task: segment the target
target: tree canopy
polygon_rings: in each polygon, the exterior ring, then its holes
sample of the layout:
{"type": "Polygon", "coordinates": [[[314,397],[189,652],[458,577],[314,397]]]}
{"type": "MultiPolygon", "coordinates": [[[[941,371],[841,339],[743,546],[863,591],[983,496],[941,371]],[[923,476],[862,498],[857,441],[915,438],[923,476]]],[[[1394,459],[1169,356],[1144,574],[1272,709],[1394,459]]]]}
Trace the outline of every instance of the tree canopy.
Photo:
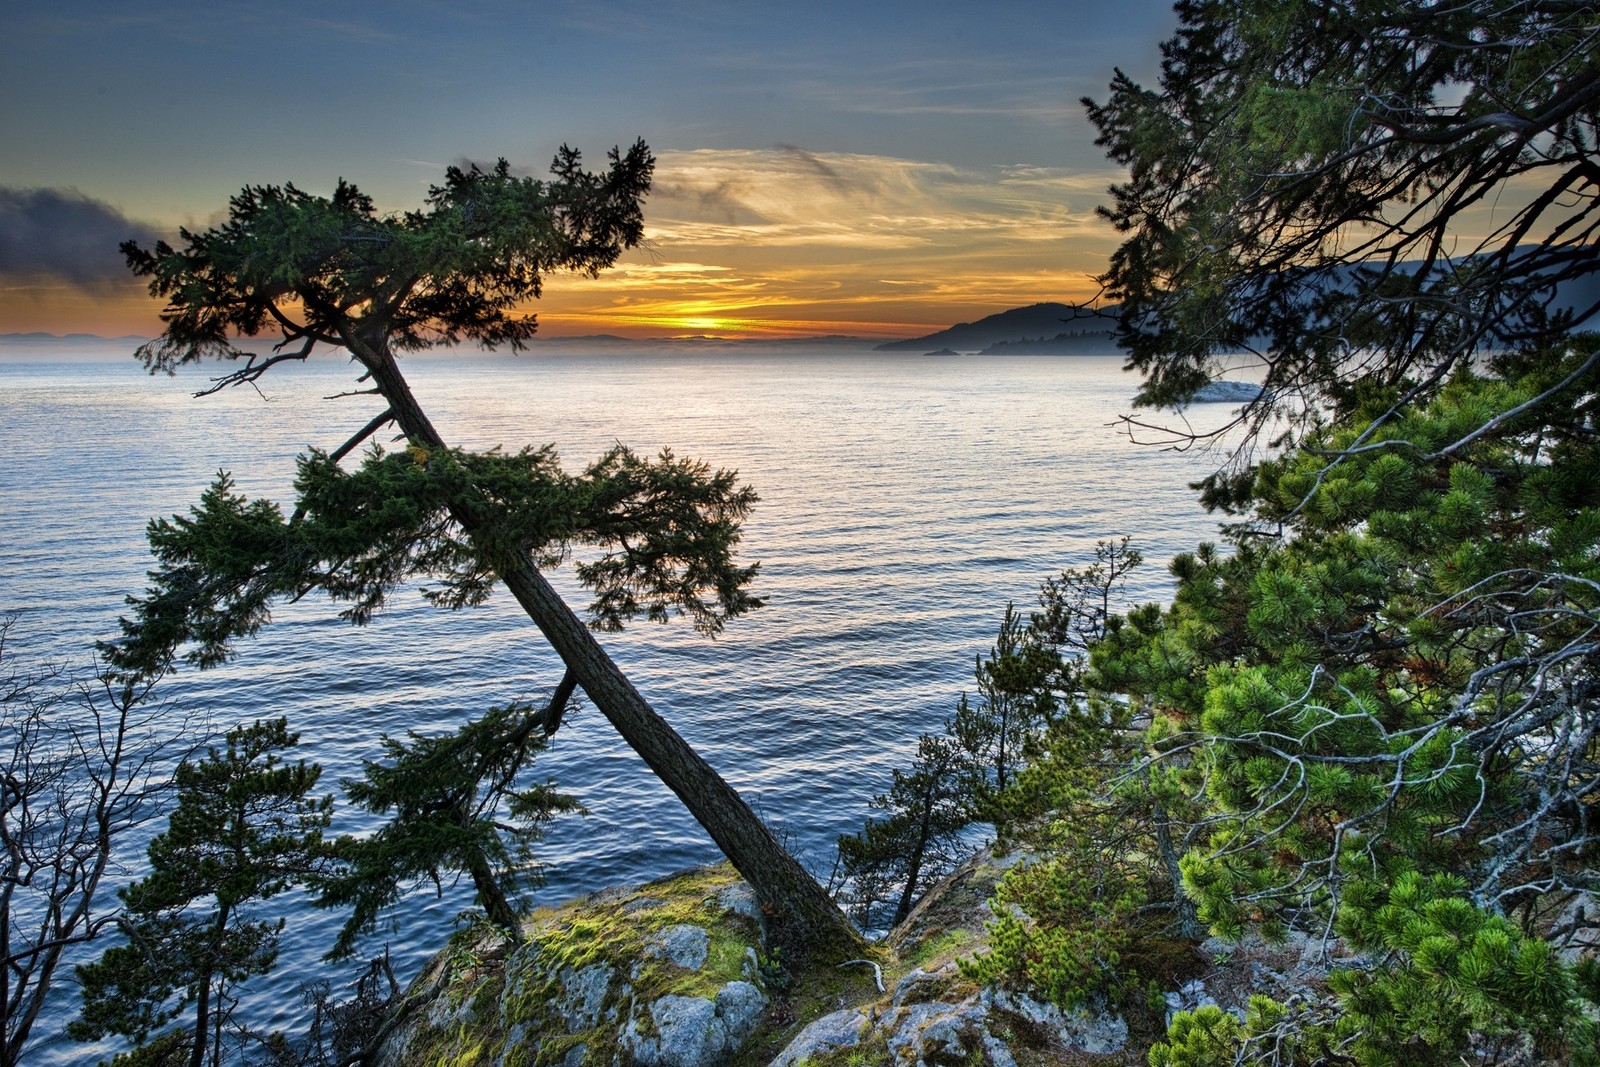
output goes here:
{"type": "Polygon", "coordinates": [[[1244,0],[1182,0],[1178,34],[1164,44],[1160,81],[1152,90],[1118,72],[1105,102],[1084,101],[1110,159],[1130,169],[1104,214],[1126,236],[1103,279],[1110,297],[1122,303],[1121,334],[1131,365],[1147,375],[1140,400],[1156,406],[1181,402],[1218,373],[1226,355],[1249,350],[1265,364],[1265,394],[1245,415],[1253,432],[1282,415],[1303,427],[1329,409],[1349,410],[1369,383],[1391,389],[1391,403],[1373,419],[1382,422],[1488,350],[1548,346],[1600,308],[1600,259],[1594,245],[1600,220],[1600,19],[1591,3],[1476,0],[1444,5],[1378,0],[1244,0]]]}
{"type": "Polygon", "coordinates": [[[1294,936],[1322,951],[1329,970],[1232,1013],[1214,1005],[1177,1013],[1149,1061],[1162,1065],[1600,1062],[1594,894],[1600,883],[1600,441],[1600,338],[1579,330],[1599,309],[1600,15],[1591,4],[1475,0],[1445,5],[1369,1],[1188,2],[1153,90],[1118,73],[1106,102],[1088,106],[1111,158],[1130,169],[1105,214],[1126,236],[1104,278],[1146,406],[1179,405],[1246,353],[1258,358],[1265,389],[1232,426],[1245,432],[1232,464],[1202,485],[1204,502],[1235,514],[1222,539],[1173,561],[1174,600],[1101,617],[1013,799],[1048,835],[1046,860],[1007,873],[996,906],[991,951],[967,966],[985,980],[1032,986],[1064,1004],[1098,990],[1137,996],[1143,979],[1170,976],[1160,944],[1183,935],[1183,903],[1219,937],[1294,936]]]}
{"type": "Polygon", "coordinates": [[[228,221],[206,232],[181,231],[181,251],[159,241],[151,252],[127,241],[121,248],[135,274],[151,278],[151,293],[169,299],[164,335],[139,351],[148,368],[170,372],[183,364],[210,357],[245,360],[244,366],[219,380],[219,385],[255,380],[277,361],[306,358],[317,344],[341,347],[360,341],[406,352],[465,339],[520,348],[537,330],[536,318],[522,307],[541,294],[544,275],[559,269],[596,275],[643,238],[642,199],[650,187],[655,161],[642,141],[623,153],[613,148],[608,171],[585,171],[578,152],[564,145],[553,160],[551,181],[514,175],[504,158],[488,171],[475,164],[447,169],[444,185],[430,187],[426,209],[391,215],[378,214],[372,199],[341,178],[330,197],[311,195],[290,184],[247,187],[230,200],[228,221]],[[257,357],[236,347],[236,335],[257,336],[265,330],[282,331],[283,344],[272,357],[257,357]]]}

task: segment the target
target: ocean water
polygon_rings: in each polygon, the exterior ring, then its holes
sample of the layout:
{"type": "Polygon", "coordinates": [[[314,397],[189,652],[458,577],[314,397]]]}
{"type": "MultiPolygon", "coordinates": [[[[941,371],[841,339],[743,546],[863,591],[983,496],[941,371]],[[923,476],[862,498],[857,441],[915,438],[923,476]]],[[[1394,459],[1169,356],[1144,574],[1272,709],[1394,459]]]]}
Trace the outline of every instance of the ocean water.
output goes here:
{"type": "MultiPolygon", "coordinates": [[[[928,357],[833,350],[802,353],[666,350],[644,354],[439,355],[408,359],[405,372],[447,441],[468,448],[553,444],[577,468],[618,440],[644,453],[665,448],[737,471],[762,497],[745,529],[742,558],[762,563],[756,589],[768,604],[709,640],[684,623],[636,626],[602,641],[651,703],[753,803],[811,869],[826,878],[839,834],[857,829],[922,732],[938,729],[972,681],[973,658],[987,649],[1007,601],[1030,607],[1041,579],[1091,560],[1095,541],[1132,534],[1148,562],[1128,583],[1131,600],[1163,599],[1170,589],[1166,561],[1216,532],[1186,485],[1215,467],[1218,456],[1135,445],[1118,424],[1137,386],[1115,357],[928,357]]],[[[358,388],[351,365],[336,357],[278,368],[261,386],[195,399],[211,370],[193,367],[178,378],[150,377],[121,351],[67,361],[13,348],[0,358],[0,611],[19,615],[12,652],[88,665],[93,641],[114,635],[123,596],[143,588],[148,519],[186,510],[219,469],[231,472],[241,492],[288,501],[294,457],[308,445],[334,448],[377,411],[372,396],[336,396],[358,388]]],[[[544,699],[561,667],[508,595],[460,613],[445,613],[404,592],[369,627],[352,629],[319,599],[288,606],[224,668],[179,672],[161,686],[174,707],[205,714],[218,726],[285,714],[331,789],[377,755],[380,735],[444,730],[497,702],[544,699]]],[[[538,851],[547,881],[535,899],[554,902],[608,885],[649,879],[718,856],[707,837],[595,711],[580,702],[539,766],[591,814],[559,819],[538,851]]],[[[296,982],[315,974],[341,917],[293,903],[278,973],[250,987],[287,1023],[297,1010],[296,982]]],[[[408,974],[440,946],[471,894],[462,887],[438,897],[424,890],[379,937],[408,974]]],[[[1195,422],[1223,419],[1227,409],[1213,404],[1188,413],[1195,422]]],[[[583,594],[561,570],[556,583],[579,605],[583,594]]],[[[344,811],[336,826],[360,830],[361,819],[344,811]]]]}

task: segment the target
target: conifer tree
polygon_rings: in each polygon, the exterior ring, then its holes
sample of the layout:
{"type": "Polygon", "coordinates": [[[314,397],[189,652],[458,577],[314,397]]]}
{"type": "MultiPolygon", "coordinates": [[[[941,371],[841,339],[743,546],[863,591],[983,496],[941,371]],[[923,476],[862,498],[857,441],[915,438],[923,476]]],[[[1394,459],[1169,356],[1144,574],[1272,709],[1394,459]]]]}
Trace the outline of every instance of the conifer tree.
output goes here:
{"type": "MultiPolygon", "coordinates": [[[[1086,102],[1104,148],[1129,174],[1103,212],[1125,237],[1102,281],[1120,306],[1119,333],[1149,406],[1182,405],[1205,383],[1254,359],[1265,388],[1222,432],[1243,430],[1231,463],[1200,485],[1204,503],[1233,513],[1224,544],[1179,556],[1172,605],[1137,607],[1090,638],[1082,689],[1115,720],[1149,725],[1074,809],[1082,766],[1042,756],[1027,772],[1060,815],[1104,813],[1141,782],[1175,852],[1184,893],[1216,934],[1297,932],[1368,953],[1282,1003],[1256,996],[1243,1020],[1215,1006],[1178,1014],[1151,1064],[1595,1062],[1591,969],[1563,965],[1540,935],[1596,885],[1600,643],[1600,498],[1595,487],[1600,341],[1573,331],[1594,313],[1600,227],[1600,26],[1593,5],[1476,0],[1450,5],[1184,0],[1154,90],[1118,73],[1104,103],[1086,102]]],[[[1048,879],[1018,878],[1005,897],[1044,918],[998,930],[996,951],[975,965],[984,978],[1030,981],[1062,1000],[1096,978],[1067,967],[1109,944],[1111,929],[1081,930],[1082,907],[1050,913],[1051,891],[1085,888],[1040,863],[1048,879]]],[[[1105,836],[1061,842],[1058,866],[1071,874],[1094,862],[1105,836]]],[[[1166,847],[1133,841],[1107,858],[1153,866],[1166,847]]],[[[1586,925],[1581,907],[1559,933],[1586,925]]]]}
{"type": "Polygon", "coordinates": [[[153,1062],[177,1062],[178,1049],[190,1067],[225,1063],[224,1041],[238,985],[273,968],[284,920],[259,918],[255,905],[316,877],[327,857],[321,833],[329,821],[332,799],[311,797],[321,769],[304,761],[287,763],[282,754],[298,742],[282,718],[238,727],[227,732],[224,749],[212,748],[199,761],[183,761],[175,775],[177,802],[166,829],[148,848],[149,873],[121,892],[125,910],[118,924],[126,941],[77,971],[83,988],[83,1015],[69,1025],[69,1034],[83,1041],[121,1034],[145,1049],[153,1062]],[[188,1021],[168,1030],[167,1025],[187,1015],[188,1021]]]}
{"type": "Polygon", "coordinates": [[[869,819],[860,834],[840,836],[838,843],[842,874],[851,886],[858,922],[867,925],[878,905],[892,899],[896,902],[890,924],[896,925],[905,919],[927,886],[951,871],[964,852],[963,833],[975,819],[976,772],[969,753],[948,733],[922,735],[909,770],[894,769],[889,791],[874,798],[872,807],[888,812],[883,819],[869,819]]]}
{"type": "Polygon", "coordinates": [[[409,732],[405,740],[383,737],[384,761],[364,761],[363,778],[343,783],[348,798],[367,810],[390,817],[374,834],[336,841],[337,865],[318,883],[318,904],[331,907],[350,906],[354,909],[330,955],[343,958],[353,950],[356,936],[374,926],[381,912],[396,905],[419,878],[441,885],[444,878],[464,873],[471,879],[477,902],[494,925],[514,932],[521,911],[517,886],[538,883],[530,848],[542,837],[543,827],[558,812],[580,810],[573,799],[557,792],[550,783],[525,782],[526,773],[545,744],[548,708],[536,710],[529,704],[516,703],[493,709],[449,734],[428,737],[409,732]]]}
{"type": "Polygon", "coordinates": [[[1174,1023],[1163,1062],[1224,1063],[1333,1055],[1361,1064],[1445,1062],[1528,1047],[1590,1063],[1595,1049],[1573,968],[1560,963],[1540,935],[1592,937],[1594,919],[1578,909],[1558,932],[1553,919],[1600,886],[1594,799],[1600,792],[1600,620],[1600,449],[1596,445],[1599,337],[1576,336],[1559,351],[1502,354],[1480,372],[1457,372],[1432,401],[1391,412],[1392,394],[1375,389],[1360,409],[1310,436],[1304,448],[1258,465],[1253,498],[1255,516],[1282,524],[1293,536],[1265,544],[1242,526],[1232,555],[1208,550],[1174,562],[1180,585],[1171,607],[1135,610],[1093,647],[1088,683],[1145,704],[1154,716],[1142,767],[1201,800],[1181,863],[1184,889],[1215,933],[1302,931],[1374,953],[1382,965],[1333,972],[1327,994],[1286,1006],[1264,1001],[1244,1028],[1195,1015],[1174,1023]],[[1553,393],[1564,401],[1559,415],[1533,401],[1553,393]]]}
{"type": "Polygon", "coordinates": [[[1027,756],[1029,745],[1056,715],[1056,696],[1052,683],[1061,666],[1058,654],[1038,641],[1033,626],[1008,603],[990,653],[976,657],[974,671],[977,694],[975,705],[963,694],[947,730],[972,763],[973,817],[994,823],[1002,835],[1009,819],[1006,808],[999,800],[1012,785],[1027,756]]]}
{"type": "MultiPolygon", "coordinates": [[[[1248,352],[1260,366],[1265,390],[1235,421],[1253,435],[1297,437],[1329,410],[1349,413],[1372,384],[1388,391],[1388,404],[1367,412],[1368,426],[1395,416],[1488,352],[1551,347],[1599,311],[1600,239],[1600,17],[1591,3],[1468,0],[1444,6],[1362,0],[1180,0],[1178,32],[1163,45],[1159,82],[1149,88],[1118,71],[1103,102],[1084,100],[1109,159],[1128,170],[1103,213],[1124,237],[1103,278],[1108,298],[1120,302],[1119,335],[1132,365],[1146,376],[1139,401],[1155,407],[1181,403],[1248,352]]],[[[1248,441],[1236,464],[1206,481],[1215,503],[1244,502],[1250,486],[1248,441]]]]}
{"type": "Polygon", "coordinates": [[[404,580],[431,580],[431,597],[446,608],[477,604],[502,584],[535,623],[598,710],[688,808],[796,942],[855,948],[860,938],[823,890],[734,791],[644,700],[542,573],[585,545],[598,553],[577,565],[578,579],[591,588],[590,625],[612,631],[632,619],[686,615],[707,633],[760,602],[747,590],[756,570],[734,562],[740,524],[755,497],[733,474],[664,453],[650,461],[619,445],[577,477],[564,473],[551,447],[472,453],[448,447],[400,370],[400,354],[464,340],[519,350],[537,329],[524,304],[540,295],[545,274],[566,269],[596,275],[643,238],[642,201],[650,186],[655,161],[642,141],[625,153],[614,148],[605,171],[586,171],[577,152],[562,146],[545,181],[515,176],[503,159],[494,168],[451,167],[420,210],[387,216],[349,182],[322,198],[288,185],[247,187],[230,201],[226,222],[201,232],[182,231],[182,247],[123,245],[128,264],[166,304],[164,334],[137,353],[152,373],[216,358],[235,364],[202,392],[255,383],[275,369],[324,349],[342,349],[361,368],[359,398],[377,398],[361,427],[331,451],[314,450],[300,462],[296,505],[287,519],[272,501],[242,499],[222,476],[189,514],[150,527],[159,569],[106,655],[121,670],[140,676],[182,659],[203,667],[225,660],[237,642],[269,621],[274,603],[319,589],[347,605],[344,617],[363,623],[404,580]],[[355,471],[339,463],[391,423],[405,439],[404,451],[371,450],[355,471]],[[236,339],[266,332],[282,337],[270,354],[245,352],[236,339]]]}

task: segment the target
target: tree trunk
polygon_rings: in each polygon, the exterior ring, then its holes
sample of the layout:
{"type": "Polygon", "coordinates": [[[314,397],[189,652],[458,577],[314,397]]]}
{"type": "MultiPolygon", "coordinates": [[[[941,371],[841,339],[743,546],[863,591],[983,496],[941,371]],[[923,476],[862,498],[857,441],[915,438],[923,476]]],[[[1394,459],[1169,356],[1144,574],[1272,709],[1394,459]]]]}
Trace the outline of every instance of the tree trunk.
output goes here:
{"type": "Polygon", "coordinates": [[[576,678],[569,667],[565,672],[545,709],[536,718],[545,738],[550,738],[559,730],[570,701],[577,684],[576,678]]]}
{"type": "Polygon", "coordinates": [[[219,903],[217,916],[213,924],[213,936],[206,948],[206,956],[202,972],[197,983],[193,1044],[190,1054],[189,1067],[203,1067],[210,1041],[213,984],[216,980],[216,962],[220,953],[220,943],[227,933],[227,926],[230,915],[230,907],[226,904],[219,903]]]}
{"type": "MultiPolygon", "coordinates": [[[[858,954],[862,938],[817,881],[784,849],[733,788],[651,707],[525,554],[499,577],[565,663],[592,702],[632,748],[683,803],[752,888],[785,938],[794,944],[858,954]]],[[[351,350],[371,372],[380,394],[389,402],[400,430],[416,444],[442,450],[446,445],[414,397],[387,347],[353,340],[351,350]]],[[[455,507],[451,515],[471,537],[492,527],[495,517],[455,507]]]]}
{"type": "Polygon", "coordinates": [[[921,875],[921,868],[931,835],[931,827],[937,782],[936,776],[930,774],[928,787],[922,798],[923,807],[917,843],[910,853],[905,885],[892,924],[896,927],[908,917],[916,898],[916,892],[921,875]]]}
{"type": "Polygon", "coordinates": [[[468,858],[469,871],[478,898],[490,922],[509,934],[514,934],[518,925],[518,916],[486,859],[479,853],[468,858]]]}
{"type": "Polygon", "coordinates": [[[1157,843],[1174,897],[1181,937],[1197,940],[1205,936],[1206,930],[1199,920],[1195,906],[1184,890],[1178,854],[1171,835],[1170,822],[1163,805],[1152,795],[1152,816],[1157,843]]]}

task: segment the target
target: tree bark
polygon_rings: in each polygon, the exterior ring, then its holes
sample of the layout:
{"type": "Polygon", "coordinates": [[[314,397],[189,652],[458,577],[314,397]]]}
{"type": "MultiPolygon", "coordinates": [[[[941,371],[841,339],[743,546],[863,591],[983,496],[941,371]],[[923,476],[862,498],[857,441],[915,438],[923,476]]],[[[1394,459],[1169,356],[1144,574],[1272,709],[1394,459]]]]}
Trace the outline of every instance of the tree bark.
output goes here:
{"type": "MultiPolygon", "coordinates": [[[[678,797],[757,894],[783,938],[798,946],[857,954],[863,939],[821,886],[778,842],[740,796],[648,703],[525,554],[500,574],[502,581],[574,675],[589,698],[636,753],[678,797]]],[[[350,348],[372,374],[374,384],[391,406],[398,428],[416,444],[442,450],[446,444],[416,400],[387,347],[349,338],[350,348]]],[[[491,528],[495,517],[453,506],[451,515],[471,537],[491,528]]]]}
{"type": "Polygon", "coordinates": [[[510,903],[495,874],[484,857],[479,854],[468,858],[469,871],[477,895],[490,922],[509,934],[514,934],[518,925],[518,915],[510,903]]]}
{"type": "Polygon", "coordinates": [[[1184,889],[1177,850],[1171,836],[1170,821],[1161,802],[1152,796],[1152,815],[1156,839],[1173,893],[1181,937],[1198,940],[1205,935],[1205,927],[1199,921],[1195,905],[1184,889]]]}
{"type": "Polygon", "coordinates": [[[217,916],[213,925],[213,936],[206,948],[207,954],[203,972],[197,984],[193,1044],[190,1054],[189,1067],[202,1067],[210,1041],[213,984],[217,979],[215,962],[220,952],[220,944],[227,934],[227,926],[230,915],[230,905],[219,903],[217,916]]]}

